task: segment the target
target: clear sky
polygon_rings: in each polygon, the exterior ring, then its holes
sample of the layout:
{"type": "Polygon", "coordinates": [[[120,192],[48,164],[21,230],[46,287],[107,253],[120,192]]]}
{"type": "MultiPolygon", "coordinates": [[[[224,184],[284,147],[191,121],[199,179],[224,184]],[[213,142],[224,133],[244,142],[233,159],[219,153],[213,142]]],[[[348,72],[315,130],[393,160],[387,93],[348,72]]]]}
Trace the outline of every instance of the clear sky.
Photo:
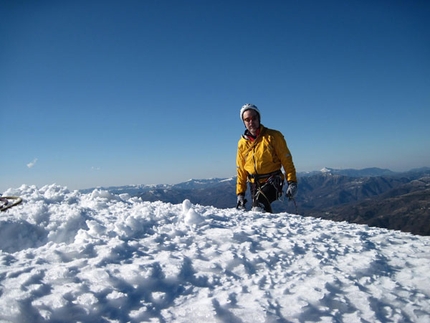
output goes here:
{"type": "Polygon", "coordinates": [[[178,183],[190,179],[234,176],[237,141],[245,128],[239,118],[239,107],[248,102],[256,104],[262,112],[262,124],[284,133],[298,171],[318,170],[324,167],[343,168],[379,167],[399,171],[430,165],[430,1],[374,1],[370,0],[294,1],[137,0],[133,1],[0,1],[0,135],[2,142],[0,165],[0,192],[25,184],[41,186],[54,183],[74,189],[113,185],[178,183]]]}

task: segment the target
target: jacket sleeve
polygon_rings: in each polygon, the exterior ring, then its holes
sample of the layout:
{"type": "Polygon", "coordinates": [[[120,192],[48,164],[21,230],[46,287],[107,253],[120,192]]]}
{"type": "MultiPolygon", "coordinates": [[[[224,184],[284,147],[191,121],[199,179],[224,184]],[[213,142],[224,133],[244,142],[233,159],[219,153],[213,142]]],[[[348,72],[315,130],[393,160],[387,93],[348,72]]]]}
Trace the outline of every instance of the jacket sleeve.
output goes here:
{"type": "Polygon", "coordinates": [[[244,161],[243,151],[241,148],[240,142],[239,140],[236,159],[237,174],[236,195],[243,194],[245,194],[247,186],[247,178],[248,174],[244,167],[245,159],[244,161]]]}
{"type": "Polygon", "coordinates": [[[281,162],[283,168],[284,168],[286,179],[288,182],[293,181],[293,182],[297,182],[296,172],[292,157],[292,156],[288,147],[285,139],[283,135],[279,132],[276,139],[276,152],[281,162]]]}

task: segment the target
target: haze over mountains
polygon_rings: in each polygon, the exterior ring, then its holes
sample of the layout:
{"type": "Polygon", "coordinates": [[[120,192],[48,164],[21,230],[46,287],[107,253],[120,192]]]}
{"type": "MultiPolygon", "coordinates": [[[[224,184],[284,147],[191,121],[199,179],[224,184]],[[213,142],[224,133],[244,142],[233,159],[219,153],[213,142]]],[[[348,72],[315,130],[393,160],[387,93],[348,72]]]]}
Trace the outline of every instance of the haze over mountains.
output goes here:
{"type": "MultiPolygon", "coordinates": [[[[426,167],[405,172],[399,173],[387,169],[369,168],[359,170],[353,169],[340,169],[324,168],[320,171],[304,173],[298,173],[299,183],[299,192],[296,198],[297,210],[293,203],[285,198],[273,204],[274,212],[286,212],[338,221],[346,221],[413,233],[420,235],[430,235],[430,167],[426,167]]],[[[136,196],[145,201],[161,201],[176,204],[188,199],[193,203],[221,208],[228,208],[235,207],[236,203],[235,189],[236,177],[223,179],[219,178],[197,180],[193,180],[173,185],[144,185],[113,187],[106,188],[113,193],[128,193],[132,196],[136,196]]],[[[248,201],[252,200],[247,196],[248,201]]]]}

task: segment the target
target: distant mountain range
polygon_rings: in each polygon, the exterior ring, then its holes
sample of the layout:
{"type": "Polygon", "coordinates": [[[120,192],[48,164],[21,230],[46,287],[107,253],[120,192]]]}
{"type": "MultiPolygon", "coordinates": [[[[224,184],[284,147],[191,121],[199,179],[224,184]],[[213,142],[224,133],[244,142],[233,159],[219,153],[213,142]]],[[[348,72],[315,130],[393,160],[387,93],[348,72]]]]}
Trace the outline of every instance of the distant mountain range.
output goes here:
{"type": "MultiPolygon", "coordinates": [[[[323,173],[340,175],[352,177],[366,177],[383,176],[387,176],[399,174],[388,169],[383,169],[374,167],[372,168],[366,168],[358,170],[356,169],[337,169],[325,167],[319,171],[305,172],[301,172],[297,174],[302,177],[316,175],[323,173]]],[[[420,168],[422,169],[412,170],[410,172],[427,170],[430,168],[420,168]]]]}
{"type": "Polygon", "coordinates": [[[339,221],[345,221],[403,231],[421,235],[430,235],[430,168],[422,168],[403,173],[393,173],[389,175],[360,176],[352,177],[329,172],[323,174],[300,178],[300,194],[297,199],[303,211],[298,213],[309,216],[339,221]]]}
{"type": "MultiPolygon", "coordinates": [[[[420,235],[430,235],[430,166],[400,173],[378,168],[368,168],[360,170],[350,169],[337,169],[325,168],[320,171],[304,173],[298,173],[299,187],[299,192],[296,198],[297,210],[292,202],[285,199],[273,203],[274,212],[286,212],[332,220],[363,224],[408,232],[420,235]]],[[[126,193],[132,196],[136,196],[146,201],[161,201],[175,204],[182,203],[184,199],[189,199],[193,204],[210,205],[219,208],[230,208],[236,205],[235,187],[236,183],[236,177],[230,178],[218,178],[199,180],[193,180],[173,185],[144,185],[113,187],[103,188],[113,193],[119,194],[126,193]]]]}

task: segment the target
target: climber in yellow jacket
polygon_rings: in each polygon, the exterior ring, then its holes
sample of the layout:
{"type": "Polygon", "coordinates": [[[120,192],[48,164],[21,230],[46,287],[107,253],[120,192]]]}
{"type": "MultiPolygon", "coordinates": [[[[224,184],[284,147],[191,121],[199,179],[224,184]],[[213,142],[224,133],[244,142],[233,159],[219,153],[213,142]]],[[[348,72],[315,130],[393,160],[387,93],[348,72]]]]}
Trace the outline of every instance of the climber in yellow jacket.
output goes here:
{"type": "Polygon", "coordinates": [[[237,208],[245,209],[245,193],[249,182],[252,199],[252,210],[261,211],[272,212],[271,203],[283,195],[283,189],[285,178],[288,185],[286,192],[288,198],[294,198],[297,192],[297,181],[295,168],[290,151],[281,132],[264,127],[261,123],[261,115],[259,110],[254,104],[245,104],[240,111],[240,117],[246,128],[238,143],[237,156],[236,160],[237,168],[237,182],[236,186],[237,204],[237,208]],[[285,176],[281,169],[284,168],[285,176]]]}

